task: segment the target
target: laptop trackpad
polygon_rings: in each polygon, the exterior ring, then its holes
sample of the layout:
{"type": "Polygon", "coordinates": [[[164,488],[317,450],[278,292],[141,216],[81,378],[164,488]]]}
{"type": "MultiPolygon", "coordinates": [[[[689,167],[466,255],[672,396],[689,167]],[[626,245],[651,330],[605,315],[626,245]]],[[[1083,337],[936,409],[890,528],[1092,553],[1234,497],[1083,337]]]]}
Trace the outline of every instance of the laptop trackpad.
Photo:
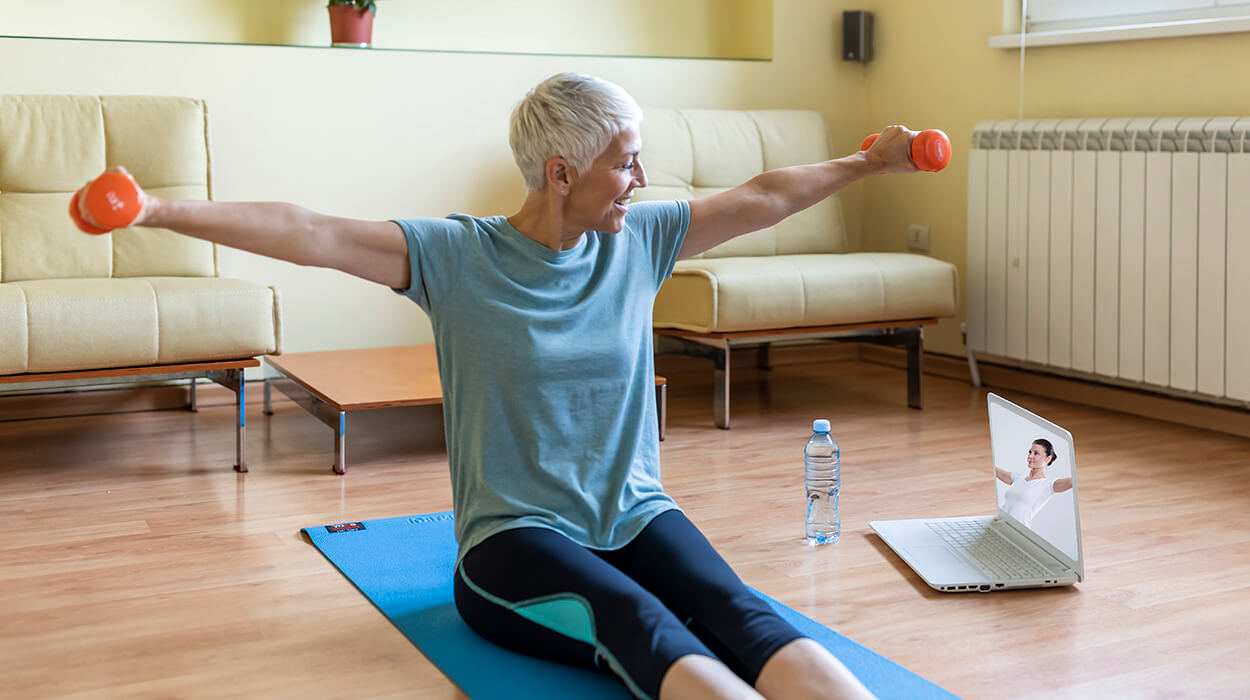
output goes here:
{"type": "Polygon", "coordinates": [[[914,546],[903,549],[904,558],[910,562],[915,570],[931,583],[937,584],[977,582],[986,580],[985,574],[967,562],[944,546],[914,546]]]}

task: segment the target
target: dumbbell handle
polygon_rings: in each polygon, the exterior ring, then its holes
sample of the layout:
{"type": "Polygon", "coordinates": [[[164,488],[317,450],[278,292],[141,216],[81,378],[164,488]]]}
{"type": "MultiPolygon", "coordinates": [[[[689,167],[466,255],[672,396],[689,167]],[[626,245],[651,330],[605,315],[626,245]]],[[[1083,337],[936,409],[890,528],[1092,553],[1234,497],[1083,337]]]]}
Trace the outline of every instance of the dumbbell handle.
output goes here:
{"type": "Polygon", "coordinates": [[[93,181],[82,191],[84,204],[91,217],[99,226],[94,226],[83,219],[79,212],[79,193],[75,193],[70,202],[69,214],[79,229],[86,233],[93,234],[107,233],[114,229],[127,227],[138,218],[142,205],[139,186],[129,174],[122,172],[106,172],[93,181]]]}
{"type": "MultiPolygon", "coordinates": [[[[913,163],[921,170],[933,172],[940,171],[948,165],[951,157],[951,142],[944,132],[934,129],[920,131],[912,140],[910,153],[913,163]]],[[[881,134],[875,133],[867,137],[861,145],[861,150],[868,150],[881,134]]]]}

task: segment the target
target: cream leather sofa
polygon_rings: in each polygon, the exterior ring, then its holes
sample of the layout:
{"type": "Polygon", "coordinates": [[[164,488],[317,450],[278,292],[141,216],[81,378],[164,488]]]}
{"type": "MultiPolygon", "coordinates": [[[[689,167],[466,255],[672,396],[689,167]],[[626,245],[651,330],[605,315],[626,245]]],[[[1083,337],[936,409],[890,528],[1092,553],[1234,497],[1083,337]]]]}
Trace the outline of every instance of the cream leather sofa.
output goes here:
{"type": "Polygon", "coordinates": [[[117,382],[119,377],[154,379],[192,379],[190,405],[194,409],[194,379],[205,376],[237,392],[236,468],[245,472],[243,368],[260,364],[255,356],[281,352],[281,315],[277,290],[253,282],[219,278],[215,245],[163,230],[132,228],[94,237],[79,232],[66,213],[71,194],[109,166],[124,165],[149,192],[170,197],[207,199],[212,195],[205,104],[200,100],[166,97],[30,95],[0,97],[0,392],[117,382]]]}
{"type": "MultiPolygon", "coordinates": [[[[712,358],[716,368],[714,411],[717,426],[729,428],[729,357],[733,346],[759,345],[765,366],[769,343],[796,339],[850,339],[902,346],[908,353],[908,404],[920,409],[924,326],[954,315],[958,298],[955,266],[920,254],[849,252],[840,202],[836,195],[769,228],[740,237],[676,265],[672,278],[664,284],[655,301],[653,324],[660,339],[658,345],[712,358]]],[[[770,169],[827,160],[832,152],[821,113],[804,111],[739,111],[648,109],[641,128],[649,186],[635,193],[637,199],[692,199],[724,191],[770,169]]]]}

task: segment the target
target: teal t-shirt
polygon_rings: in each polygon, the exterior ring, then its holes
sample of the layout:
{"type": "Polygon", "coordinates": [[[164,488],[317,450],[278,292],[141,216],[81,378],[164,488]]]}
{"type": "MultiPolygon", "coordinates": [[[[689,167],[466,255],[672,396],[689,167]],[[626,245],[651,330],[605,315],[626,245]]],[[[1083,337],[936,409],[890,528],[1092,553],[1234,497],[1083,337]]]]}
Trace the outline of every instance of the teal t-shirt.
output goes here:
{"type": "Polygon", "coordinates": [[[448,217],[397,220],[407,237],[411,274],[411,288],[399,291],[417,302],[431,318],[443,392],[446,437],[460,556],[491,535],[507,529],[532,526],[554,529],[587,548],[615,549],[625,545],[658,514],[677,507],[661,487],[652,344],[652,305],[661,283],[670,276],[689,225],[688,202],[638,202],[629,207],[621,233],[587,232],[572,250],[554,251],[521,234],[502,216],[479,218],[456,213],[448,217]]]}

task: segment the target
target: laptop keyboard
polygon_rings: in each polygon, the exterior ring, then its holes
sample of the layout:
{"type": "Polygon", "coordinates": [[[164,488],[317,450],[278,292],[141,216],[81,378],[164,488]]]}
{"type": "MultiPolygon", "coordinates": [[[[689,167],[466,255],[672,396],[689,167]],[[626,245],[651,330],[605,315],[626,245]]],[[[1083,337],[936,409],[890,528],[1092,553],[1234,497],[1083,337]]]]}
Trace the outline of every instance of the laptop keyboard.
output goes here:
{"type": "Polygon", "coordinates": [[[987,528],[982,521],[956,521],[931,522],[927,524],[945,542],[980,568],[988,575],[1003,580],[1016,580],[1046,578],[1053,575],[996,532],[987,528]]]}

